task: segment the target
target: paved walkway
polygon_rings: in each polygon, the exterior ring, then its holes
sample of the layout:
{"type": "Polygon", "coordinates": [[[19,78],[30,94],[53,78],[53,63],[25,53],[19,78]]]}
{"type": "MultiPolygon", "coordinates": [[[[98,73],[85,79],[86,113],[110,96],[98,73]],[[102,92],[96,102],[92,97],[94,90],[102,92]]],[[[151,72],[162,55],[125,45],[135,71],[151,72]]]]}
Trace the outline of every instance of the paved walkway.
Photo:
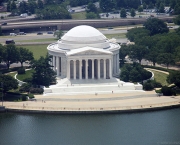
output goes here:
{"type": "Polygon", "coordinates": [[[164,96],[158,97],[154,91],[150,91],[148,92],[126,93],[109,94],[85,95],[65,95],[55,96],[37,95],[35,96],[36,100],[32,101],[20,102],[3,102],[6,107],[6,108],[13,109],[17,109],[27,111],[27,110],[36,111],[40,111],[45,112],[43,111],[66,112],[70,112],[72,113],[78,111],[84,111],[88,112],[88,111],[92,112],[99,111],[118,111],[116,110],[123,111],[127,111],[140,109],[140,110],[144,109],[164,107],[176,105],[179,105],[180,101],[180,96],[168,97],[170,96],[164,96]]]}

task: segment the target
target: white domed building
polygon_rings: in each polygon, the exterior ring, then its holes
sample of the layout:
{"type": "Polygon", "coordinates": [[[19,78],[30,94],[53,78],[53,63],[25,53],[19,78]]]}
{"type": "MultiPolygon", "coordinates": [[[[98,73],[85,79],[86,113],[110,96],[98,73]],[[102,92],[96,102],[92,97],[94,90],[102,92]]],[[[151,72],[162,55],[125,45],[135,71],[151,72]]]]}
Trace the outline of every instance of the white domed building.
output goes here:
{"type": "Polygon", "coordinates": [[[51,44],[47,47],[49,55],[53,56],[52,60],[51,65],[55,67],[52,68],[57,72],[57,76],[61,78],[66,78],[76,80],[81,79],[79,80],[86,79],[109,79],[116,76],[119,76],[119,53],[120,45],[116,43],[111,42],[100,32],[96,29],[90,26],[85,25],[81,25],[73,28],[66,33],[62,38],[55,43],[51,44]]]}

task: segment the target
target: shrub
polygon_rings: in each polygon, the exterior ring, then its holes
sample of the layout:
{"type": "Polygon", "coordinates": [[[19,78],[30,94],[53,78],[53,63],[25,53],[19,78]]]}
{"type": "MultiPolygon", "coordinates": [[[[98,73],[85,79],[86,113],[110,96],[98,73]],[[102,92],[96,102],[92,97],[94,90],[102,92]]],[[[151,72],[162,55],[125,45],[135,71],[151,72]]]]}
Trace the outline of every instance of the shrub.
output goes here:
{"type": "Polygon", "coordinates": [[[154,80],[149,80],[143,84],[143,89],[147,91],[152,90],[155,88],[159,88],[162,87],[161,83],[157,82],[154,80]]]}
{"type": "Polygon", "coordinates": [[[22,92],[29,92],[30,90],[31,85],[27,83],[25,83],[21,85],[19,91],[22,92]]]}
{"type": "Polygon", "coordinates": [[[161,90],[164,96],[169,96],[176,95],[175,91],[172,89],[166,86],[163,86],[161,90]]]}
{"type": "Polygon", "coordinates": [[[32,94],[28,94],[29,99],[30,98],[34,98],[34,95],[32,94]]]}
{"type": "Polygon", "coordinates": [[[18,70],[18,74],[25,74],[25,68],[19,68],[18,70]]]}
{"type": "Polygon", "coordinates": [[[30,93],[35,94],[41,94],[45,91],[41,88],[31,88],[30,91],[30,93]]]}
{"type": "Polygon", "coordinates": [[[31,84],[32,82],[32,78],[30,77],[31,78],[27,78],[23,79],[23,81],[28,83],[31,84]]]}
{"type": "Polygon", "coordinates": [[[22,95],[24,96],[20,97],[22,98],[22,101],[27,101],[27,96],[22,95]]]}
{"type": "Polygon", "coordinates": [[[153,90],[154,88],[152,84],[152,83],[147,82],[143,84],[143,89],[147,91],[153,90]]]}

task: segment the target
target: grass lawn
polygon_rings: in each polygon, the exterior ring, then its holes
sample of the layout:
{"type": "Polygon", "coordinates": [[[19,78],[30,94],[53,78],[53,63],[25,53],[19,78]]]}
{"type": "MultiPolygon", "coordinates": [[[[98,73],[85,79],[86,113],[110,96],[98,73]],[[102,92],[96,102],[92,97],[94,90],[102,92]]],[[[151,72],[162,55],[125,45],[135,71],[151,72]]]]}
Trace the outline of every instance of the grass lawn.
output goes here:
{"type": "Polygon", "coordinates": [[[26,78],[30,78],[32,75],[33,70],[31,69],[32,70],[27,70],[25,74],[23,74],[17,75],[17,79],[21,80],[22,81],[26,78]]]}
{"type": "Polygon", "coordinates": [[[105,36],[109,39],[114,38],[118,39],[122,38],[126,38],[126,33],[121,33],[119,34],[105,34],[105,36]]]}
{"type": "Polygon", "coordinates": [[[86,12],[80,12],[78,13],[72,13],[71,15],[73,20],[74,19],[86,19],[86,12]]]}
{"type": "Polygon", "coordinates": [[[52,42],[59,40],[56,38],[48,38],[44,39],[35,39],[31,40],[33,39],[29,40],[25,40],[15,41],[18,42],[48,42],[46,41],[50,42],[48,41],[54,41],[52,42]]]}
{"type": "Polygon", "coordinates": [[[156,81],[161,83],[163,86],[166,85],[168,86],[169,85],[166,80],[168,75],[169,74],[167,74],[160,72],[152,70],[150,70],[154,73],[154,77],[156,81]]]}
{"type": "Polygon", "coordinates": [[[23,47],[28,49],[32,52],[33,52],[34,57],[36,60],[40,58],[40,56],[44,56],[45,57],[48,51],[47,50],[47,44],[45,45],[20,45],[23,47]]]}

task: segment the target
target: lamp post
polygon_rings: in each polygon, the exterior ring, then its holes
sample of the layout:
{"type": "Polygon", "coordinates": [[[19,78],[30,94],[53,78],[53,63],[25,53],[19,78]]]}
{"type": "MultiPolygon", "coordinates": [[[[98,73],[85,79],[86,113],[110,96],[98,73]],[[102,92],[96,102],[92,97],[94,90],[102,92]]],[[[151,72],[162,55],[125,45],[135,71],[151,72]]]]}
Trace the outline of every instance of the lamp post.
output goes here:
{"type": "Polygon", "coordinates": [[[1,82],[2,92],[2,107],[3,105],[3,82],[1,82]]]}

